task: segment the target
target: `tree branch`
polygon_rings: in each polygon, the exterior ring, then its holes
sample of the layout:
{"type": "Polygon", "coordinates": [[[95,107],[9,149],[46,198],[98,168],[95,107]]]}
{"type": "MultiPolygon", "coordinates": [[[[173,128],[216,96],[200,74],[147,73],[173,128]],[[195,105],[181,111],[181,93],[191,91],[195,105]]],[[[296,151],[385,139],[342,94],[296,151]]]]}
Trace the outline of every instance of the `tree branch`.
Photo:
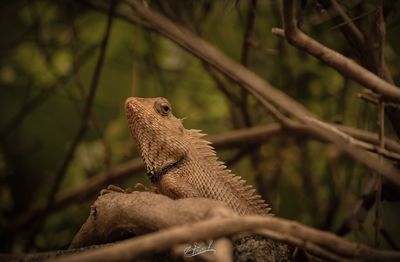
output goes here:
{"type": "MultiPolygon", "coordinates": [[[[55,198],[53,207],[48,212],[54,211],[76,202],[85,200],[97,194],[100,189],[108,185],[122,180],[135,173],[144,172],[144,167],[142,161],[139,157],[124,163],[114,166],[110,170],[101,172],[95,175],[84,184],[57,194],[55,198]]],[[[301,125],[294,126],[290,129],[285,128],[281,125],[277,124],[268,124],[268,125],[236,130],[220,134],[212,135],[206,137],[207,140],[211,141],[213,146],[219,150],[224,149],[246,147],[250,145],[259,144],[264,142],[276,136],[288,133],[292,136],[295,135],[310,137],[321,140],[321,138],[313,136],[301,125]]],[[[43,213],[46,207],[44,203],[40,203],[35,205],[25,214],[8,227],[12,230],[18,228],[24,228],[29,225],[43,213]]],[[[335,125],[338,129],[360,140],[375,146],[379,144],[378,136],[372,133],[345,126],[335,125]]],[[[389,149],[400,154],[400,144],[390,139],[385,139],[385,146],[389,149]]]]}
{"type": "Polygon", "coordinates": [[[285,38],[293,45],[316,57],[329,65],[345,76],[350,78],[362,85],[381,95],[385,100],[394,101],[400,101],[400,88],[385,81],[356,63],[337,52],[334,51],[319,43],[302,32],[297,28],[294,13],[295,4],[293,0],[284,0],[284,30],[277,28],[272,28],[272,33],[285,38]]]}
{"type": "MultiPolygon", "coordinates": [[[[291,115],[304,124],[309,131],[318,135],[337,146],[349,156],[363,164],[370,169],[386,177],[397,185],[400,185],[400,171],[387,162],[379,163],[364,151],[353,147],[345,140],[330,129],[323,125],[317,125],[312,117],[312,113],[277,89],[268,84],[258,76],[241,65],[234,62],[227,57],[214,47],[184,28],[175,24],[166,18],[154,12],[148,7],[135,0],[125,0],[134,10],[136,14],[146,21],[158,32],[176,43],[193,54],[211,65],[245,88],[259,99],[270,104],[291,115]]],[[[400,90],[396,90],[395,87],[380,79],[377,81],[382,81],[386,85],[390,85],[384,88],[385,92],[394,99],[400,99],[400,90]]],[[[371,73],[376,78],[377,77],[371,73]]]]}
{"type": "MultiPolygon", "coordinates": [[[[41,88],[40,93],[35,96],[22,106],[22,107],[14,117],[6,123],[4,128],[0,130],[0,140],[5,140],[12,131],[17,127],[32,113],[41,105],[60,87],[67,82],[72,78],[74,74],[74,70],[70,69],[68,72],[60,76],[52,83],[49,86],[41,88]]],[[[92,46],[84,51],[82,54],[82,59],[85,63],[96,49],[97,45],[96,46],[92,46]]]]}
{"type": "MultiPolygon", "coordinates": [[[[74,156],[75,151],[81,140],[84,136],[87,130],[88,124],[91,114],[92,107],[102,68],[110,34],[113,18],[113,13],[116,1],[112,1],[110,7],[108,19],[104,35],[102,41],[100,45],[100,52],[93,75],[91,84],[82,115],[80,126],[56,175],[47,200],[46,207],[40,215],[41,217],[45,217],[54,204],[55,197],[59,189],[67,171],[68,167],[74,156]]],[[[40,231],[41,225],[43,225],[44,220],[40,220],[39,224],[33,228],[27,242],[27,247],[33,241],[37,233],[40,231]]]]}
{"type": "Polygon", "coordinates": [[[111,30],[113,18],[113,13],[115,6],[116,2],[112,0],[110,8],[109,15],[104,35],[100,47],[100,52],[92,78],[91,85],[86,100],[85,106],[82,114],[80,126],[71,144],[64,160],[55,178],[55,180],[48,199],[48,206],[51,206],[53,204],[54,198],[59,189],[59,188],[64,177],[70,162],[73,158],[75,150],[79,143],[86,133],[94,99],[96,92],[102,69],[105,55],[111,30]]]}
{"type": "Polygon", "coordinates": [[[253,30],[255,21],[256,10],[257,4],[257,0],[251,0],[248,9],[249,7],[247,18],[245,32],[243,37],[242,46],[241,56],[240,60],[242,65],[246,67],[247,67],[248,63],[248,59],[250,42],[251,34],[253,30]]]}
{"type": "Polygon", "coordinates": [[[318,250],[320,255],[327,253],[330,258],[337,258],[342,261],[346,259],[360,259],[364,261],[392,261],[400,258],[400,252],[377,250],[362,244],[350,242],[330,233],[318,230],[290,220],[269,216],[265,217],[257,216],[236,216],[222,207],[215,208],[216,204],[214,200],[198,198],[191,198],[176,200],[171,200],[164,196],[143,192],[135,192],[131,194],[111,193],[101,196],[94,205],[88,220],[77,235],[78,240],[81,235],[85,239],[99,239],[92,236],[112,236],[111,232],[127,229],[131,229],[133,233],[148,227],[155,229],[159,227],[170,227],[167,225],[180,225],[152,233],[122,241],[111,246],[105,246],[99,249],[65,257],[58,260],[63,262],[82,261],[130,261],[140,256],[152,253],[165,251],[177,244],[218,238],[248,231],[259,233],[271,239],[297,245],[311,252],[318,250]],[[92,226],[101,225],[102,221],[107,221],[109,227],[96,226],[97,230],[93,230],[92,226]],[[145,222],[145,226],[141,228],[140,224],[135,226],[135,221],[145,222]],[[212,216],[213,212],[222,212],[224,216],[212,216]],[[121,221],[126,221],[126,227],[121,225],[121,221]],[[163,219],[163,215],[168,215],[167,219],[163,219]],[[199,211],[194,210],[202,210],[199,217],[199,211]],[[211,219],[205,219],[211,215],[211,219]],[[160,209],[160,212],[153,212],[160,209]]]}

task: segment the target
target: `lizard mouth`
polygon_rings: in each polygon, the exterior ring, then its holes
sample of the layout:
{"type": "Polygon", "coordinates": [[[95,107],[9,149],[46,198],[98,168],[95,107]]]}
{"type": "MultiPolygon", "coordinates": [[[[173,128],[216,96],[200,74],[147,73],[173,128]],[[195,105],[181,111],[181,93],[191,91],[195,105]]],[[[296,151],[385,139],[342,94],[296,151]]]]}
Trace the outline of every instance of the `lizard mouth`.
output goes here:
{"type": "Polygon", "coordinates": [[[178,161],[166,165],[160,169],[155,171],[147,172],[147,176],[148,176],[150,180],[153,184],[159,182],[165,174],[166,174],[170,171],[176,168],[183,162],[184,158],[184,157],[181,158],[177,160],[178,161]]]}

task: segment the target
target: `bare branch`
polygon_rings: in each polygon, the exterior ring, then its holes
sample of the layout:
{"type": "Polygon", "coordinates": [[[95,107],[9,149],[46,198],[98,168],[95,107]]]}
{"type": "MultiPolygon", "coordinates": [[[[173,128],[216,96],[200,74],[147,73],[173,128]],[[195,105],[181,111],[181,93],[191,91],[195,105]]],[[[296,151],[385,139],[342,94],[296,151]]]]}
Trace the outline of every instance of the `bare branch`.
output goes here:
{"type": "MultiPolygon", "coordinates": [[[[378,175],[376,177],[375,200],[375,246],[379,248],[379,237],[381,229],[380,213],[382,189],[382,177],[378,175]]],[[[378,123],[379,129],[379,148],[383,150],[384,150],[385,129],[384,126],[385,124],[384,119],[385,105],[383,101],[381,101],[379,105],[378,123]]],[[[383,160],[380,157],[379,161],[383,160]]]]}
{"type": "MultiPolygon", "coordinates": [[[[376,94],[369,90],[364,90],[358,94],[358,96],[367,102],[369,102],[377,106],[378,106],[380,102],[379,100],[380,100],[378,96],[376,94]]],[[[396,110],[400,110],[400,103],[386,102],[385,103],[385,108],[390,108],[396,110]]]]}
{"type": "MultiPolygon", "coordinates": [[[[90,117],[95,94],[98,84],[108,42],[109,37],[110,35],[113,18],[113,12],[116,2],[112,1],[109,14],[107,23],[105,33],[100,46],[100,51],[96,66],[94,71],[90,89],[87,97],[83,113],[82,114],[81,123],[79,128],[56,175],[54,181],[53,185],[50,190],[50,194],[49,194],[45,208],[40,216],[44,218],[52,207],[57,193],[58,192],[69,165],[74,157],[75,151],[81,140],[85,135],[90,117]]],[[[36,226],[34,226],[28,238],[27,242],[25,246],[27,248],[34,240],[37,234],[40,230],[43,224],[44,220],[42,218],[36,226]]]]}
{"type": "MultiPolygon", "coordinates": [[[[318,230],[290,220],[268,216],[264,217],[258,216],[240,216],[229,215],[231,212],[226,212],[227,216],[198,221],[199,217],[193,218],[195,222],[183,225],[178,220],[165,219],[153,210],[172,208],[173,212],[167,212],[170,216],[187,221],[191,221],[190,216],[200,212],[193,212],[194,208],[198,210],[200,202],[204,211],[200,214],[207,214],[206,210],[212,210],[216,205],[214,200],[195,198],[172,200],[166,197],[145,192],[135,192],[131,194],[110,193],[103,196],[95,203],[90,216],[81,231],[82,234],[77,234],[88,238],[92,234],[109,234],[102,231],[90,230],[90,225],[94,226],[103,217],[109,224],[109,228],[97,227],[109,232],[119,229],[117,220],[130,221],[139,219],[150,225],[152,220],[157,225],[162,226],[162,222],[158,223],[158,218],[170,224],[173,220],[178,226],[122,241],[111,246],[106,246],[92,251],[90,250],[83,253],[62,258],[57,261],[130,261],[140,256],[151,253],[165,251],[177,244],[229,236],[245,231],[258,232],[271,239],[297,245],[311,252],[315,252],[322,255],[327,253],[330,258],[342,261],[348,259],[361,259],[365,261],[392,261],[400,258],[400,252],[376,250],[362,244],[350,242],[330,233],[318,230]],[[141,201],[150,202],[152,204],[145,204],[141,201]],[[115,208],[115,204],[124,208],[115,208]],[[129,217],[134,217],[134,219],[125,219],[129,217]]],[[[130,223],[134,227],[134,222],[130,223]]]]}
{"type": "MultiPolygon", "coordinates": [[[[362,163],[370,169],[386,177],[396,184],[400,186],[400,171],[387,162],[380,163],[375,161],[370,155],[363,151],[353,147],[340,137],[330,130],[315,124],[310,118],[313,114],[280,91],[268,84],[257,75],[231,60],[214,47],[206,42],[201,38],[184,28],[175,24],[166,18],[154,12],[149,8],[135,0],[125,0],[134,10],[136,14],[149,23],[158,32],[176,43],[201,59],[207,62],[233,80],[244,87],[252,94],[260,97],[266,102],[271,104],[305,124],[307,129],[311,132],[317,134],[337,146],[352,158],[362,163]]],[[[391,86],[384,88],[391,97],[400,100],[400,90],[380,79],[381,83],[391,86]]],[[[375,79],[377,77],[371,73],[375,79]]]]}
{"type": "Polygon", "coordinates": [[[84,136],[86,132],[88,124],[92,109],[92,107],[103,65],[105,54],[107,47],[112,25],[113,17],[113,12],[116,2],[112,1],[109,13],[109,17],[107,23],[105,31],[100,48],[100,52],[93,75],[91,84],[82,115],[81,122],[80,126],[71,144],[64,160],[59,170],[56,175],[55,180],[48,199],[48,206],[51,206],[53,204],[54,198],[59,189],[59,188],[64,177],[70,162],[73,158],[75,150],[78,145],[80,141],[84,136]]]}
{"type": "Polygon", "coordinates": [[[357,50],[359,51],[359,55],[360,57],[363,51],[358,48],[363,48],[365,41],[364,35],[362,33],[354,23],[353,24],[354,19],[351,19],[342,8],[339,3],[335,0],[330,0],[333,10],[339,14],[339,16],[332,17],[336,24],[336,27],[339,27],[343,34],[351,45],[357,50]]]}
{"type": "MultiPolygon", "coordinates": [[[[11,120],[6,123],[4,128],[0,132],[0,140],[6,139],[13,130],[17,127],[32,113],[49,98],[50,98],[53,93],[64,84],[66,83],[73,77],[74,73],[73,69],[70,69],[68,72],[60,76],[52,83],[49,86],[41,88],[40,93],[35,96],[22,106],[22,107],[18,112],[11,120]]],[[[82,58],[83,62],[86,62],[96,49],[97,45],[96,46],[92,46],[85,50],[82,54],[82,58]]]]}
{"type": "MultiPolygon", "coordinates": [[[[71,23],[71,29],[73,37],[72,45],[73,57],[73,63],[72,63],[74,74],[74,79],[75,85],[78,90],[82,100],[84,100],[86,96],[85,92],[85,88],[81,78],[81,64],[79,52],[78,34],[74,20],[71,23]]],[[[104,136],[104,131],[96,114],[93,110],[90,114],[88,121],[92,124],[98,135],[103,145],[104,151],[104,162],[107,168],[110,166],[111,158],[111,147],[108,143],[104,136]]]]}
{"type": "Polygon", "coordinates": [[[249,50],[251,34],[253,30],[255,21],[256,10],[257,4],[257,0],[251,0],[249,6],[249,7],[246,24],[245,32],[243,37],[242,46],[241,57],[240,61],[243,66],[247,67],[248,63],[249,50]]]}
{"type": "Polygon", "coordinates": [[[335,69],[342,74],[354,80],[360,84],[370,89],[383,96],[387,100],[400,101],[400,88],[387,82],[341,54],[330,49],[306,35],[297,28],[294,13],[295,6],[292,0],[284,0],[284,30],[277,28],[273,28],[272,32],[277,35],[284,37],[293,45],[318,58],[334,68],[335,69]]]}
{"type": "MultiPolygon", "coordinates": [[[[376,198],[376,179],[371,179],[363,191],[364,191],[355,205],[352,212],[344,221],[335,232],[339,235],[346,235],[354,229],[360,229],[362,225],[365,221],[369,213],[375,202],[376,198]]],[[[391,184],[389,184],[384,180],[382,183],[382,192],[381,199],[389,201],[400,201],[400,196],[398,190],[392,188],[391,184]]]]}

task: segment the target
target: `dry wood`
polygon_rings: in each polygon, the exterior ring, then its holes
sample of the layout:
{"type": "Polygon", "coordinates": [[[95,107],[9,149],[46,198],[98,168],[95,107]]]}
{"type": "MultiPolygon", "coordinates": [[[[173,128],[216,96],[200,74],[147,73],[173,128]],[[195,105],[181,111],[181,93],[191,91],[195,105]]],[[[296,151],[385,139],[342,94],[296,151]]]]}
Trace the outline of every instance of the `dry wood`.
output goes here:
{"type": "Polygon", "coordinates": [[[91,239],[95,241],[109,239],[114,239],[116,233],[126,230],[131,233],[148,231],[174,225],[181,225],[167,229],[122,241],[113,245],[71,256],[62,258],[58,261],[108,261],[113,260],[128,261],[144,255],[167,250],[176,244],[228,236],[241,232],[247,231],[258,232],[273,239],[301,246],[311,252],[322,254],[328,253],[330,258],[347,259],[361,259],[365,261],[394,261],[400,258],[400,252],[376,250],[362,244],[352,243],[333,234],[315,229],[289,220],[273,217],[247,216],[241,217],[234,215],[212,200],[195,198],[172,200],[160,195],[144,192],[136,192],[129,194],[111,192],[100,197],[93,207],[89,218],[74,240],[75,244],[79,242],[89,244],[91,239]],[[208,217],[212,217],[215,210],[226,215],[204,220],[201,220],[208,217]]]}

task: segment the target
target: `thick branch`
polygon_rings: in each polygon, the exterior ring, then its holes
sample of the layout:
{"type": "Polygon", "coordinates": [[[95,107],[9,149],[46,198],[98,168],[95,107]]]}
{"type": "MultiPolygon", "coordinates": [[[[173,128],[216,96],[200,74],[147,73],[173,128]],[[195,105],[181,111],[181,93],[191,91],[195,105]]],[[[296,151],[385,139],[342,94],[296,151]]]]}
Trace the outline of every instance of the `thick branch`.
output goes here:
{"type": "MultiPolygon", "coordinates": [[[[135,192],[131,194],[110,193],[103,196],[95,203],[90,216],[78,235],[84,236],[88,240],[90,235],[103,236],[114,230],[118,231],[133,220],[132,224],[138,221],[153,228],[155,224],[165,228],[172,224],[178,225],[192,220],[192,223],[174,227],[127,240],[99,249],[68,257],[62,258],[58,261],[130,261],[140,256],[151,253],[166,251],[176,244],[185,243],[228,236],[247,231],[259,232],[263,235],[273,239],[299,245],[309,251],[318,250],[323,253],[334,254],[341,259],[361,259],[365,261],[392,261],[400,258],[400,252],[376,250],[362,244],[352,243],[333,234],[315,229],[296,222],[276,217],[246,216],[242,217],[236,216],[220,207],[216,209],[216,202],[212,200],[195,198],[182,199],[174,201],[163,196],[144,192],[135,192]],[[108,228],[98,227],[94,230],[93,225],[102,217],[109,217],[103,221],[109,221],[108,228]],[[212,212],[225,214],[216,218],[201,220],[207,217],[213,217],[212,212]],[[114,207],[115,203],[120,208],[114,207]],[[200,215],[198,210],[203,210],[200,215]],[[174,222],[168,222],[175,218],[174,222]],[[164,219],[165,214],[168,218],[164,219]]],[[[141,229],[141,224],[132,227],[126,226],[134,232],[141,229]]]]}
{"type": "Polygon", "coordinates": [[[79,248],[95,244],[101,244],[113,242],[129,236],[140,235],[183,224],[192,223],[207,218],[211,218],[214,209],[226,207],[223,203],[213,200],[201,198],[193,199],[181,199],[176,201],[162,195],[148,192],[141,192],[135,191],[128,194],[115,192],[111,192],[100,196],[91,207],[90,215],[71,243],[70,248],[79,248]]]}

